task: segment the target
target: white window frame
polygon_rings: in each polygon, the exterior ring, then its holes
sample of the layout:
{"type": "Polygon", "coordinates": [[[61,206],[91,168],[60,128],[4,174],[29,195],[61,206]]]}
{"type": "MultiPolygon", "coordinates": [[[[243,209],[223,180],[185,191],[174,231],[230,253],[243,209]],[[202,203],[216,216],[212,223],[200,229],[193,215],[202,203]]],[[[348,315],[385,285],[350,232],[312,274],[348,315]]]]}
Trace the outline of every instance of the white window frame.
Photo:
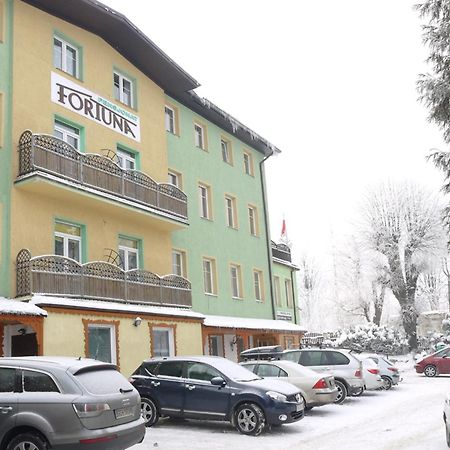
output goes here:
{"type": "Polygon", "coordinates": [[[250,234],[253,236],[258,236],[258,227],[257,212],[257,208],[251,205],[248,205],[248,210],[249,226],[250,234]]]}
{"type": "Polygon", "coordinates": [[[204,150],[206,149],[205,140],[205,127],[202,125],[196,122],[194,122],[194,133],[195,143],[196,147],[197,147],[204,150]]]}
{"type": "Polygon", "coordinates": [[[225,198],[225,207],[228,227],[233,228],[237,228],[236,213],[236,199],[230,195],[226,195],[225,198]]]}
{"type": "Polygon", "coordinates": [[[254,287],[255,299],[258,301],[262,302],[264,299],[262,281],[262,273],[260,270],[254,269],[253,272],[254,287]]]}
{"type": "MultiPolygon", "coordinates": [[[[154,337],[153,334],[155,331],[162,332],[168,332],[169,342],[169,355],[170,357],[175,356],[175,348],[174,335],[174,331],[172,327],[152,327],[152,334],[151,338],[153,341],[154,337]]],[[[156,355],[152,355],[153,358],[156,355]]],[[[153,348],[154,350],[154,345],[153,348]]]]}
{"type": "Polygon", "coordinates": [[[116,156],[117,154],[119,160],[118,164],[122,169],[127,170],[136,170],[136,156],[135,154],[117,146],[116,151],[116,156]],[[126,166],[126,161],[132,162],[133,164],[133,168],[128,169],[126,166]]]}
{"type": "Polygon", "coordinates": [[[274,288],[275,304],[278,306],[282,306],[281,295],[281,288],[280,277],[275,275],[274,278],[274,288]]]}
{"type": "Polygon", "coordinates": [[[211,218],[210,211],[210,187],[203,184],[199,184],[198,186],[199,190],[199,199],[200,215],[202,218],[209,219],[211,218]]]}
{"type": "Polygon", "coordinates": [[[186,278],[186,270],[185,263],[186,255],[185,251],[175,250],[176,249],[172,250],[172,273],[179,276],[186,278]],[[175,266],[180,267],[180,272],[182,273],[177,273],[174,269],[175,266]],[[179,263],[175,264],[174,261],[174,257],[179,257],[179,263]]]}
{"type": "Polygon", "coordinates": [[[182,187],[182,179],[181,174],[171,170],[169,170],[168,173],[168,182],[173,185],[179,188],[180,190],[182,187]]]}
{"type": "Polygon", "coordinates": [[[63,239],[63,256],[69,259],[69,240],[75,241],[78,243],[79,251],[79,261],[76,262],[81,263],[82,259],[82,227],[76,224],[60,221],[56,222],[59,223],[74,227],[77,227],[80,231],[80,236],[73,235],[61,232],[54,230],[54,237],[59,237],[63,239]]]}
{"type": "Polygon", "coordinates": [[[244,165],[244,171],[247,175],[254,176],[253,159],[252,155],[250,153],[246,152],[243,153],[244,165]]]}
{"type": "Polygon", "coordinates": [[[286,302],[286,306],[289,308],[293,308],[294,304],[293,303],[293,298],[292,283],[290,279],[285,279],[285,286],[286,302]]]}
{"type": "Polygon", "coordinates": [[[235,264],[230,264],[230,276],[231,282],[232,298],[241,299],[242,297],[241,287],[242,283],[241,269],[239,265],[235,264]]]}
{"type": "Polygon", "coordinates": [[[232,163],[231,149],[231,145],[230,142],[225,139],[221,138],[221,148],[222,158],[223,162],[224,162],[231,165],[232,163]]]}
{"type": "Polygon", "coordinates": [[[202,260],[202,264],[203,280],[204,293],[208,295],[216,295],[215,270],[215,262],[213,259],[204,257],[202,260]],[[211,288],[209,291],[207,288],[207,283],[208,280],[211,288]],[[205,265],[209,265],[209,271],[206,270],[205,265]],[[208,279],[207,281],[206,275],[210,276],[209,277],[209,281],[208,279]]]}
{"type": "Polygon", "coordinates": [[[57,131],[62,134],[62,140],[67,144],[73,146],[68,141],[68,137],[71,137],[76,140],[77,144],[74,148],[79,151],[80,151],[81,134],[81,130],[76,127],[63,122],[62,120],[55,119],[54,124],[54,131],[57,131]]]}
{"type": "Polygon", "coordinates": [[[56,68],[76,78],[79,78],[79,56],[80,54],[79,49],[58,36],[53,36],[54,41],[53,42],[53,50],[55,46],[55,40],[61,42],[61,67],[57,67],[55,64],[55,59],[53,62],[56,68]],[[74,74],[68,71],[67,64],[67,47],[75,51],[75,72],[74,74]]]}
{"type": "Polygon", "coordinates": [[[175,109],[167,105],[165,105],[165,125],[166,131],[167,131],[173,134],[177,134],[176,125],[176,113],[175,109]],[[172,114],[172,116],[171,117],[168,113],[169,110],[172,114]]]}
{"type": "Polygon", "coordinates": [[[130,247],[127,246],[119,243],[118,247],[119,253],[120,255],[120,251],[122,250],[124,251],[123,266],[123,271],[134,270],[129,268],[128,261],[128,255],[133,253],[136,254],[136,261],[137,265],[136,269],[140,268],[139,256],[140,244],[139,240],[137,239],[122,236],[123,239],[132,240],[136,242],[137,246],[136,248],[130,247]]]}
{"type": "MultiPolygon", "coordinates": [[[[88,326],[88,340],[89,338],[89,329],[98,328],[106,328],[110,330],[110,336],[111,354],[112,364],[116,364],[117,362],[116,341],[116,328],[114,324],[105,324],[93,323],[89,323],[88,326]]],[[[88,343],[88,350],[89,348],[89,341],[88,343]]]]}
{"type": "Polygon", "coordinates": [[[134,84],[133,80],[124,75],[118,71],[114,70],[113,75],[113,79],[115,98],[117,100],[131,108],[134,108],[134,84]],[[130,85],[130,103],[125,102],[124,81],[127,81],[130,85]],[[116,75],[119,79],[119,98],[116,97],[116,89],[115,91],[116,83],[115,79],[116,75]]]}

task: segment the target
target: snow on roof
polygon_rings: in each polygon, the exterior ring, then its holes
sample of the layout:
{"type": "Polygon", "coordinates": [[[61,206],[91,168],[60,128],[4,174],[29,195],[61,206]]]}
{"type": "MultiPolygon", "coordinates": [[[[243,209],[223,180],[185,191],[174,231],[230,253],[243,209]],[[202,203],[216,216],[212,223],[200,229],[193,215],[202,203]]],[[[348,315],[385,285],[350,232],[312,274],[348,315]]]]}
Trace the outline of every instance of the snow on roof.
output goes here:
{"type": "Polygon", "coordinates": [[[21,315],[46,316],[47,316],[47,312],[35,305],[30,303],[0,297],[0,315],[4,314],[21,315]]]}
{"type": "Polygon", "coordinates": [[[268,330],[287,331],[306,332],[306,329],[300,326],[287,321],[279,320],[260,319],[236,317],[205,315],[204,325],[209,327],[230,328],[238,329],[240,328],[247,329],[268,330]]]}
{"type": "Polygon", "coordinates": [[[35,294],[29,302],[38,305],[58,306],[100,310],[148,314],[156,315],[185,317],[203,319],[204,315],[190,310],[177,307],[164,307],[107,301],[88,300],[84,299],[69,298],[48,296],[35,294]]]}
{"type": "Polygon", "coordinates": [[[428,311],[425,311],[419,314],[422,315],[427,315],[448,314],[448,311],[438,310],[432,310],[428,311]]]}

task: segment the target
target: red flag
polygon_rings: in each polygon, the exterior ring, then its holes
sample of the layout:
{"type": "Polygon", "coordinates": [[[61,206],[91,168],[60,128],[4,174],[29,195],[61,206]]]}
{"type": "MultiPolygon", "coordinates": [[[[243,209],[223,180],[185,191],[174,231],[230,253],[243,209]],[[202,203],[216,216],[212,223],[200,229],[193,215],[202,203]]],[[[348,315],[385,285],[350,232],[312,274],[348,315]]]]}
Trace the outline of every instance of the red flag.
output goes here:
{"type": "Polygon", "coordinates": [[[285,219],[283,219],[282,226],[281,234],[281,238],[285,238],[287,237],[286,224],[285,219]]]}

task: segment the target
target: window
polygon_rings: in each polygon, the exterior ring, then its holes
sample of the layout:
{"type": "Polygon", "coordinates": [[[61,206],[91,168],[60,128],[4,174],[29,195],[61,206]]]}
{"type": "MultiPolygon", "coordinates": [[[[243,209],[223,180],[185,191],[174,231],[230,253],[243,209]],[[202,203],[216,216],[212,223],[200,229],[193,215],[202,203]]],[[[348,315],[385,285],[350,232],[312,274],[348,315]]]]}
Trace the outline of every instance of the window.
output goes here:
{"type": "Polygon", "coordinates": [[[210,355],[224,357],[224,342],[223,335],[210,335],[209,338],[209,345],[210,355]]]}
{"type": "Polygon", "coordinates": [[[172,272],[173,274],[187,278],[186,271],[186,253],[182,251],[177,250],[173,250],[172,253],[172,272]]]}
{"type": "Polygon", "coordinates": [[[40,372],[27,370],[23,370],[23,390],[26,392],[59,392],[59,390],[52,378],[48,375],[44,373],[40,372]]]}
{"type": "Polygon", "coordinates": [[[268,377],[286,377],[287,373],[283,370],[277,366],[268,364],[259,364],[257,374],[261,377],[263,378],[268,377]]]}
{"type": "Polygon", "coordinates": [[[231,143],[225,139],[221,139],[221,147],[222,157],[223,161],[229,164],[232,164],[231,144],[231,143]]]}
{"type": "Polygon", "coordinates": [[[73,259],[78,262],[81,262],[81,227],[73,224],[61,222],[56,222],[55,225],[54,241],[55,249],[55,255],[67,257],[73,259]]]}
{"type": "Polygon", "coordinates": [[[286,299],[286,303],[288,308],[293,308],[292,286],[291,280],[289,279],[285,279],[285,287],[286,299]]]}
{"type": "Polygon", "coordinates": [[[175,109],[172,108],[166,105],[165,108],[165,123],[166,131],[167,131],[173,134],[177,134],[176,129],[176,114],[175,109]]]}
{"type": "Polygon", "coordinates": [[[154,357],[174,356],[174,348],[173,329],[171,328],[157,327],[159,328],[152,328],[152,348],[154,357]]]}
{"type": "Polygon", "coordinates": [[[204,289],[205,294],[216,294],[216,287],[215,262],[213,259],[205,258],[203,260],[203,267],[204,289]]]}
{"type": "Polygon", "coordinates": [[[244,170],[247,175],[251,175],[252,176],[254,175],[253,162],[253,158],[251,154],[247,152],[244,152],[243,156],[244,166],[244,170]]]}
{"type": "Polygon", "coordinates": [[[163,376],[181,378],[182,376],[183,362],[179,361],[167,361],[160,364],[158,372],[158,376],[163,376]]]}
{"type": "Polygon", "coordinates": [[[70,145],[76,149],[76,150],[80,150],[80,129],[62,122],[58,120],[55,120],[54,125],[54,136],[70,145]]]}
{"type": "Polygon", "coordinates": [[[278,306],[282,306],[281,297],[280,279],[278,276],[274,276],[274,288],[275,304],[278,306]]]}
{"type": "Polygon", "coordinates": [[[134,94],[133,89],[133,82],[129,79],[123,75],[115,71],[113,75],[114,79],[114,98],[119,101],[132,108],[134,107],[133,102],[133,98],[134,94]]]}
{"type": "Polygon", "coordinates": [[[122,169],[127,170],[125,169],[135,170],[136,168],[136,156],[135,154],[120,147],[117,147],[116,152],[117,157],[118,161],[118,164],[122,169]]]}
{"type": "Polygon", "coordinates": [[[248,206],[249,227],[250,233],[250,234],[254,236],[258,236],[259,232],[257,211],[256,207],[252,206],[248,206]]]}
{"type": "Polygon", "coordinates": [[[199,184],[199,197],[200,215],[202,218],[209,219],[211,218],[211,210],[210,205],[211,207],[210,192],[210,187],[202,184],[199,184]]]}
{"type": "Polygon", "coordinates": [[[168,182],[173,185],[179,188],[180,189],[182,189],[182,178],[181,174],[175,171],[170,170],[168,173],[168,182]]]}
{"type": "Polygon", "coordinates": [[[78,49],[68,43],[62,39],[58,37],[54,37],[53,44],[53,59],[54,67],[59,69],[75,77],[78,77],[79,53],[78,49]]]}
{"type": "Polygon", "coordinates": [[[263,301],[264,299],[264,294],[262,282],[262,278],[263,276],[261,271],[259,270],[254,270],[253,273],[254,283],[255,299],[259,301],[263,301]]]}
{"type": "Polygon", "coordinates": [[[230,267],[231,286],[232,290],[232,297],[235,298],[242,298],[242,284],[241,267],[237,265],[232,264],[230,267]]]}
{"type": "Polygon", "coordinates": [[[236,218],[237,214],[236,209],[236,199],[233,197],[229,196],[225,196],[226,215],[228,228],[229,227],[233,228],[237,228],[237,222],[236,218]]]}
{"type": "Polygon", "coordinates": [[[201,125],[197,123],[194,123],[194,127],[195,145],[199,148],[206,150],[205,130],[204,126],[201,125]]]}
{"type": "Polygon", "coordinates": [[[334,365],[347,365],[351,362],[350,361],[346,356],[341,353],[337,352],[330,352],[328,360],[329,359],[330,361],[328,362],[334,365]]]}
{"type": "Polygon", "coordinates": [[[317,351],[304,351],[306,352],[301,352],[300,356],[300,360],[299,363],[304,366],[316,366],[325,365],[329,364],[328,360],[324,354],[323,353],[325,352],[317,351]]]}
{"type": "Polygon", "coordinates": [[[119,253],[121,260],[121,265],[122,269],[126,271],[135,269],[139,268],[139,240],[123,237],[119,237],[119,253]]]}
{"type": "Polygon", "coordinates": [[[202,363],[196,362],[187,362],[187,378],[190,379],[210,382],[212,378],[217,377],[223,377],[222,374],[212,367],[202,363]]]}
{"type": "Polygon", "coordinates": [[[105,362],[116,363],[116,339],[115,326],[107,324],[88,324],[88,328],[87,332],[88,336],[88,353],[87,357],[105,362]]]}
{"type": "Polygon", "coordinates": [[[15,369],[11,368],[0,368],[0,393],[14,392],[15,388],[15,379],[16,373],[15,369]]]}

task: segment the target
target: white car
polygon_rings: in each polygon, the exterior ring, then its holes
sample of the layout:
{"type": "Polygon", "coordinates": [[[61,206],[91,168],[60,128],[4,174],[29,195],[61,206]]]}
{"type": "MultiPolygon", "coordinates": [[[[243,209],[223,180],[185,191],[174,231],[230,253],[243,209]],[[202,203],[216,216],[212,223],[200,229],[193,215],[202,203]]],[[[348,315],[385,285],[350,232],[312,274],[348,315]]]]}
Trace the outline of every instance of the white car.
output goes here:
{"type": "Polygon", "coordinates": [[[445,401],[444,406],[443,417],[445,425],[446,439],[447,445],[450,449],[450,393],[448,393],[445,401]]]}
{"type": "Polygon", "coordinates": [[[377,363],[371,358],[367,357],[361,357],[361,355],[355,355],[361,360],[363,369],[362,372],[365,388],[367,390],[375,390],[379,389],[383,387],[383,380],[380,374],[380,370],[377,363]]]}
{"type": "Polygon", "coordinates": [[[399,370],[387,357],[380,355],[372,353],[362,353],[358,355],[361,358],[370,358],[374,360],[378,365],[379,371],[380,369],[380,374],[383,380],[383,389],[387,390],[391,389],[393,385],[397,385],[401,380],[399,370]]]}

